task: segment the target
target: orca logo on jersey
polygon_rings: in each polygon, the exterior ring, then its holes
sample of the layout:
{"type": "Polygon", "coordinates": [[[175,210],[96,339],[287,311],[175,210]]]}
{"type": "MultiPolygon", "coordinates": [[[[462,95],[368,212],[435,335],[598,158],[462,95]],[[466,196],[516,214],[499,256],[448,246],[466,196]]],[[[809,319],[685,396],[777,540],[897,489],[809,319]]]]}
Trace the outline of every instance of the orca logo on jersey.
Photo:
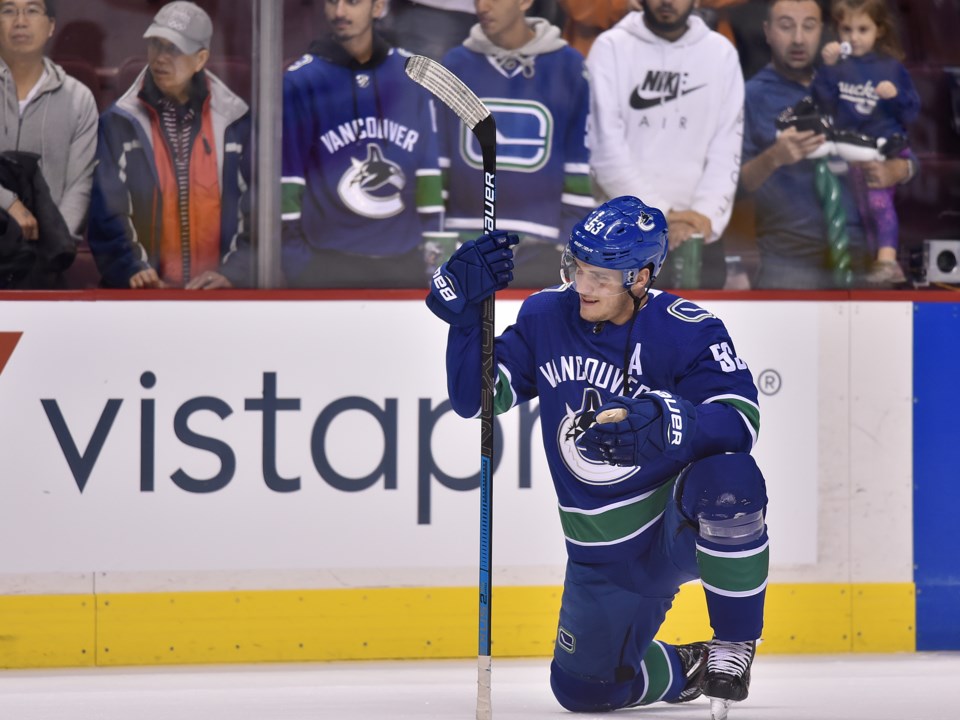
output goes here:
{"type": "Polygon", "coordinates": [[[365,160],[351,159],[351,166],[343,175],[338,184],[338,194],[343,203],[356,214],[373,219],[383,219],[399,214],[405,207],[400,193],[406,185],[406,178],[400,166],[386,158],[382,149],[377,143],[369,143],[366,148],[367,154],[365,160]]]}
{"type": "Polygon", "coordinates": [[[596,411],[603,403],[599,391],[593,387],[584,388],[582,404],[576,412],[567,405],[567,413],[558,427],[557,438],[559,453],[568,470],[581,482],[591,485],[613,485],[628,479],[639,471],[641,467],[617,466],[586,459],[576,445],[576,441],[594,421],[596,411]]]}

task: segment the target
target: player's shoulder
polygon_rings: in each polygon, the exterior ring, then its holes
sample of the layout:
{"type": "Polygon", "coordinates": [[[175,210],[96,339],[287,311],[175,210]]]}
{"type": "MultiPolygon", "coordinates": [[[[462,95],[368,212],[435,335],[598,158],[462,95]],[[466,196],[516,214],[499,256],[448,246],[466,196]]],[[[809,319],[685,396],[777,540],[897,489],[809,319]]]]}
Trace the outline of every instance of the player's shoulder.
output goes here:
{"type": "Polygon", "coordinates": [[[682,297],[663,291],[651,290],[648,304],[650,309],[657,320],[665,325],[669,326],[672,332],[695,334],[705,328],[711,328],[724,325],[716,314],[692,301],[682,297]]]}
{"type": "Polygon", "coordinates": [[[540,290],[527,297],[522,303],[519,317],[532,317],[561,312],[573,301],[578,301],[576,294],[568,285],[560,285],[540,290]]]}

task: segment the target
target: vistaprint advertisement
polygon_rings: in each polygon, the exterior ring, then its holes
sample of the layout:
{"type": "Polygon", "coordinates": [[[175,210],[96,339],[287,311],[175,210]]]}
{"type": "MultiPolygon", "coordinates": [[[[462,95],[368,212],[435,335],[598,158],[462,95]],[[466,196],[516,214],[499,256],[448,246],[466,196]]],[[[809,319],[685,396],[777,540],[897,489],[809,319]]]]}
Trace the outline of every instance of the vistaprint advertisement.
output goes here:
{"type": "MultiPolygon", "coordinates": [[[[0,491],[0,542],[19,549],[0,558],[0,574],[179,572],[289,570],[360,571],[349,577],[372,578],[391,568],[410,568],[407,583],[446,568],[463,569],[469,585],[477,561],[479,422],[456,417],[446,400],[445,326],[416,301],[10,302],[0,328],[0,420],[4,468],[0,491]]],[[[773,570],[802,568],[820,582],[844,571],[836,565],[818,576],[823,542],[849,533],[849,521],[822,520],[834,499],[823,488],[848,487],[858,458],[838,455],[831,423],[844,428],[855,409],[850,392],[850,359],[857,343],[880,343],[871,330],[853,331],[857,305],[846,303],[754,303],[722,301],[701,304],[726,322],[737,349],[760,387],[761,428],[755,455],[767,479],[773,570]]],[[[564,545],[535,402],[498,417],[496,438],[494,563],[522,584],[526,568],[554,568],[557,583],[563,578],[564,545]]],[[[561,359],[545,372],[597,373],[595,358],[561,359]]],[[[909,454],[909,434],[878,450],[892,456],[891,467],[909,454]]],[[[520,301],[499,301],[498,325],[503,328],[516,317],[520,301]]],[[[889,373],[910,372],[890,355],[872,360],[889,373]]],[[[901,403],[901,397],[883,398],[878,390],[871,402],[901,403]]],[[[909,322],[894,323],[893,332],[910,332],[909,322]]]]}

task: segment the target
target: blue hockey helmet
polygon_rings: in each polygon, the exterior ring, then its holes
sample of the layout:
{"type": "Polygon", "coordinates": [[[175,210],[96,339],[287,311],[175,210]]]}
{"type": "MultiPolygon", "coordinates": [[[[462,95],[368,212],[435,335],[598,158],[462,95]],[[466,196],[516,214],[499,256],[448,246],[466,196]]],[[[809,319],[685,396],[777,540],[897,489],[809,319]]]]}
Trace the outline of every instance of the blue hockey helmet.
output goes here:
{"type": "Polygon", "coordinates": [[[632,287],[643,268],[651,265],[651,280],[657,276],[666,258],[668,247],[667,221],[659,209],[648,206],[634,196],[622,196],[604,203],[574,226],[564,257],[563,273],[565,281],[570,282],[573,259],[594,266],[623,271],[622,284],[625,289],[632,287]]]}

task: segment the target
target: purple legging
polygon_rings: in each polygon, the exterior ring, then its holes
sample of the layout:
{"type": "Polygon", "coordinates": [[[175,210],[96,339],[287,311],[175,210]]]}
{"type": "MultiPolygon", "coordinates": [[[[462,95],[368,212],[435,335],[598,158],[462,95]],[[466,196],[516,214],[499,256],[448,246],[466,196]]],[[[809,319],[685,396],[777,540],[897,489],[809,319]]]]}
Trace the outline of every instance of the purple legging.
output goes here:
{"type": "Polygon", "coordinates": [[[868,188],[861,167],[852,163],[849,170],[852,187],[860,213],[868,246],[874,255],[881,248],[898,248],[899,224],[894,203],[895,188],[868,188]]]}

